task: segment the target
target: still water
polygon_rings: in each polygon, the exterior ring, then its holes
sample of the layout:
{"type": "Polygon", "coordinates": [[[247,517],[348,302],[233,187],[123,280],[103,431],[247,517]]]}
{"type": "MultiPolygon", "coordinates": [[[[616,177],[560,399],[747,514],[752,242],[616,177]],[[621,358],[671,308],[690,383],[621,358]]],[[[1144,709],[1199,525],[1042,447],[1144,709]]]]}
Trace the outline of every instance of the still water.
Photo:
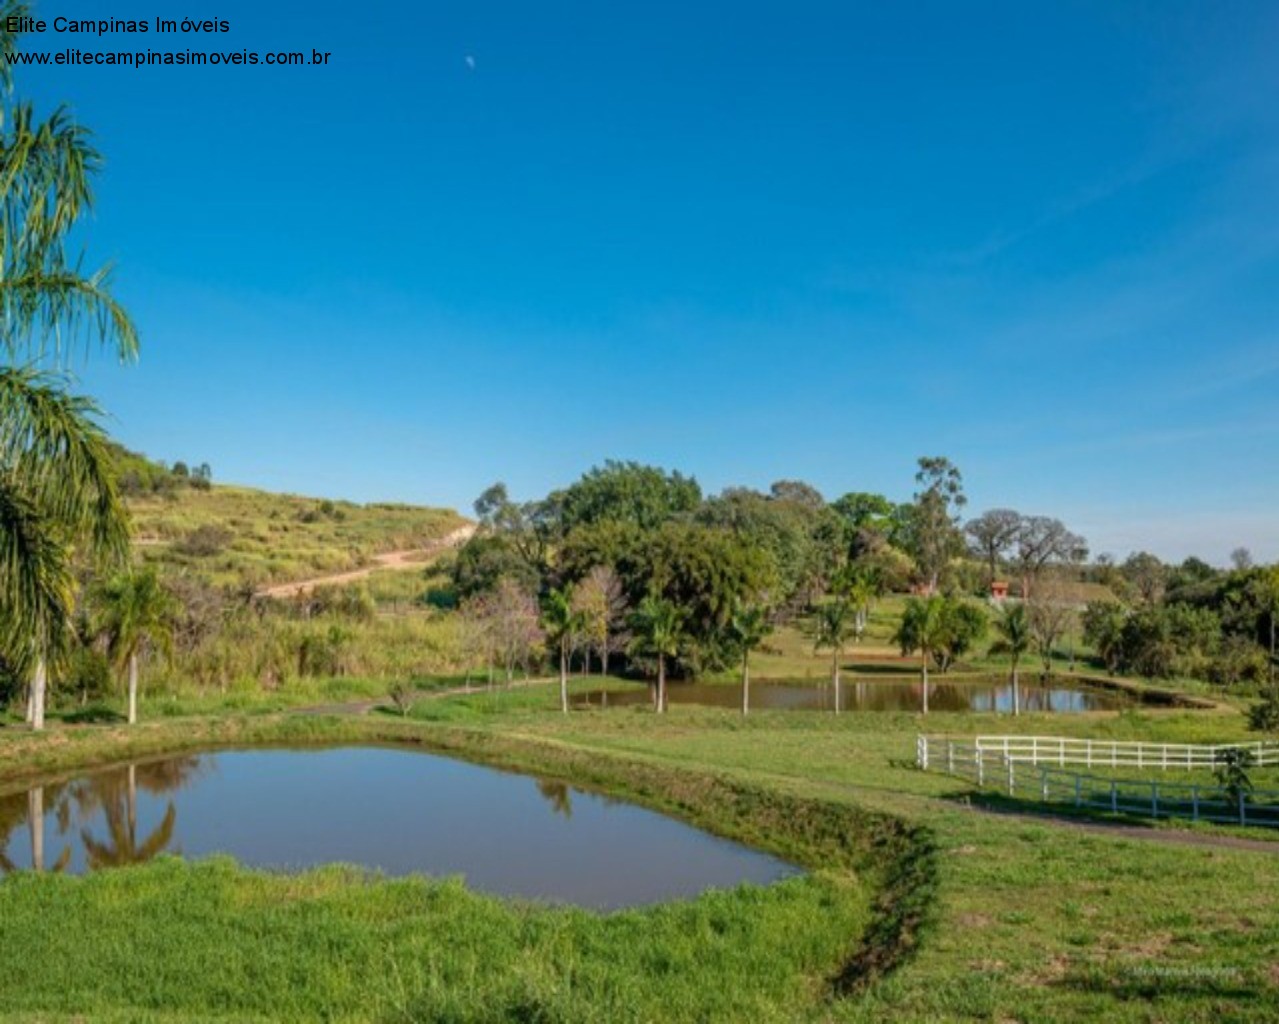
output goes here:
{"type": "Polygon", "coordinates": [[[268,750],[176,757],[116,768],[0,797],[0,874],[27,868],[74,873],[144,862],[163,852],[192,857],[224,852],[251,866],[293,870],[336,861],[360,865],[390,874],[463,875],[470,887],[497,895],[569,903],[606,910],[696,895],[707,888],[771,882],[798,873],[792,865],[648,810],[554,782],[486,768],[442,757],[380,747],[303,751],[268,750]]]}
{"type": "MultiPolygon", "coordinates": [[[[1023,679],[1019,686],[1020,707],[1023,712],[1075,713],[1100,710],[1114,710],[1133,705],[1133,698],[1125,694],[1067,681],[1042,682],[1023,679]]],[[[948,682],[929,680],[929,711],[1012,712],[1012,686],[1003,676],[998,679],[948,682]]],[[[841,686],[840,709],[854,711],[916,711],[921,709],[921,684],[919,680],[861,680],[845,678],[841,686]]],[[[809,710],[833,710],[835,688],[829,683],[757,683],[749,688],[752,709],[809,710]]],[[[669,703],[740,708],[742,691],[735,685],[703,683],[671,683],[668,688],[669,703]]],[[[598,690],[582,696],[580,703],[597,707],[652,704],[651,690],[638,686],[633,689],[609,693],[598,690]]]]}

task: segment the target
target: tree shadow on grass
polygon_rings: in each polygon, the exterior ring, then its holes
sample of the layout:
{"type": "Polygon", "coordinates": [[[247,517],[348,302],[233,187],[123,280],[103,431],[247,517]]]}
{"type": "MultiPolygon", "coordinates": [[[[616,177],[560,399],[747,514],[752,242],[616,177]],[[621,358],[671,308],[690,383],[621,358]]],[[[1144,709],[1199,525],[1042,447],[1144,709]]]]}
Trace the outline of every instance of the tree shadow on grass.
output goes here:
{"type": "Polygon", "coordinates": [[[118,724],[126,722],[126,716],[106,705],[95,704],[64,713],[61,717],[63,722],[67,724],[118,724]]]}

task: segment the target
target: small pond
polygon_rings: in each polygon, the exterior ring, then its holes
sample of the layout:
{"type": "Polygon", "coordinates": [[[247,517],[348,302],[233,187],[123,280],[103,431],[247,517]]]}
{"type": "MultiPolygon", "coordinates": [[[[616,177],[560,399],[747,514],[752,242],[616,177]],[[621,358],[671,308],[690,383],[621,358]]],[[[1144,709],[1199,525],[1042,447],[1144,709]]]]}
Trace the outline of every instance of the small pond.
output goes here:
{"type": "Polygon", "coordinates": [[[119,767],[0,797],[0,873],[33,867],[71,872],[141,863],[165,852],[191,857],[223,852],[250,866],[292,870],[339,861],[391,874],[463,875],[469,887],[497,895],[576,904],[603,910],[693,896],[708,888],[772,882],[799,872],[793,865],[646,809],[547,780],[490,769],[447,758],[383,747],[317,750],[259,750],[182,756],[119,767]]]}
{"type": "MultiPolygon", "coordinates": [[[[1021,711],[1068,713],[1119,709],[1133,705],[1136,699],[1123,692],[1096,687],[1069,680],[1053,680],[1044,684],[1034,677],[1019,682],[1021,711]]],[[[929,711],[1012,712],[1012,688],[1006,677],[940,682],[935,676],[929,683],[929,711]]],[[[841,684],[841,709],[852,711],[916,711],[921,709],[921,684],[919,679],[899,680],[845,678],[841,684]]],[[[829,683],[752,682],[749,692],[752,709],[808,710],[834,710],[834,687],[829,683]]],[[[698,683],[671,683],[668,688],[669,703],[740,708],[741,690],[736,684],[698,683]]],[[[651,688],[638,686],[622,691],[607,692],[599,690],[581,696],[579,703],[596,707],[652,704],[651,688]]]]}

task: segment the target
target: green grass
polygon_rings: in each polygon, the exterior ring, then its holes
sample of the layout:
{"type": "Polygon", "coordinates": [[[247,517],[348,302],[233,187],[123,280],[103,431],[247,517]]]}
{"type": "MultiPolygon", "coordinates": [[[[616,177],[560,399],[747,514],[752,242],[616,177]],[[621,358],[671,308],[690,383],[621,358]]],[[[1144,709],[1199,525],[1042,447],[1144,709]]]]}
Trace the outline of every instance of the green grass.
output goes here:
{"type": "Polygon", "coordinates": [[[391,740],[578,783],[639,802],[795,859],[816,871],[804,879],[613,916],[503,904],[448,882],[380,881],[336,869],[285,877],[245,871],[225,861],[188,865],[172,861],[82,879],[23,877],[0,881],[0,1016],[14,1020],[952,1020],[1270,1020],[1279,995],[1279,856],[1232,849],[1143,842],[973,809],[963,782],[910,767],[917,729],[960,734],[1009,731],[1188,741],[1228,740],[1248,736],[1236,710],[1148,710],[1066,716],[913,715],[758,712],[751,715],[677,706],[663,718],[641,708],[557,712],[553,686],[419,701],[410,720],[236,715],[150,722],[139,727],[67,726],[42,737],[0,728],[0,788],[14,788],[36,773],[69,773],[84,765],[178,748],[391,740]]]}

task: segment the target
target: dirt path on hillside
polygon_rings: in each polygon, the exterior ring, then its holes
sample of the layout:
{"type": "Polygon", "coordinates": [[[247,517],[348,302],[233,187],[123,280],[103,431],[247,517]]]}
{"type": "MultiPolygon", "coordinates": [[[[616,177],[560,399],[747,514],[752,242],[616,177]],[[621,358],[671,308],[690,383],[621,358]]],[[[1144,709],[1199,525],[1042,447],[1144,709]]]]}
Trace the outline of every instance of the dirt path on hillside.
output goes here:
{"type": "Polygon", "coordinates": [[[431,558],[446,550],[457,547],[464,543],[474,534],[476,527],[474,523],[468,523],[452,531],[426,548],[396,550],[374,556],[371,564],[358,569],[297,581],[269,586],[258,591],[255,597],[288,598],[308,593],[319,586],[338,585],[366,578],[375,571],[384,570],[400,571],[421,568],[431,558]]]}

